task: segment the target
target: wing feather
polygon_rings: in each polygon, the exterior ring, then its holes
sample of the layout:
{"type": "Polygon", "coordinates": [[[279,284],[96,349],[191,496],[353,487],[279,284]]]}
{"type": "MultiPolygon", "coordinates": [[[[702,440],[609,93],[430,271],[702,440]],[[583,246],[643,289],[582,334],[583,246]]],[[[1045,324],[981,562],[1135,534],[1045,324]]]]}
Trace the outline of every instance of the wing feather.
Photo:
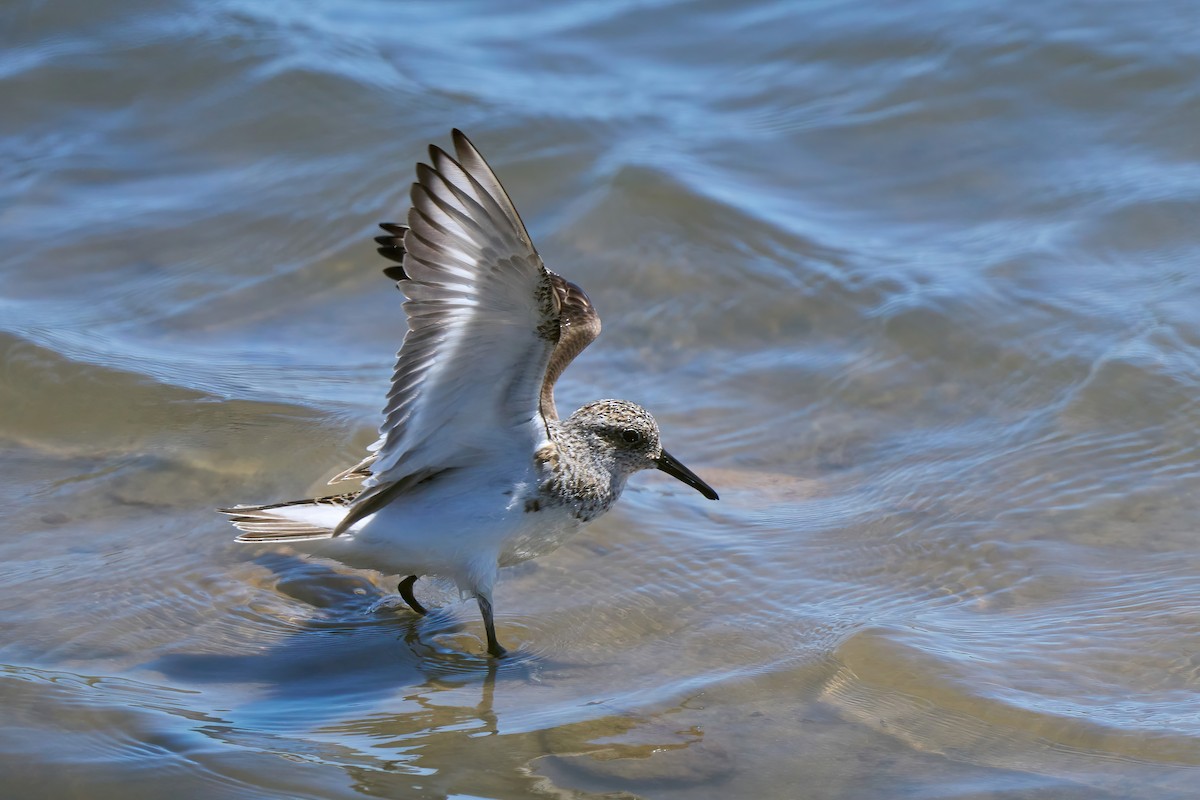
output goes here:
{"type": "Polygon", "coordinates": [[[379,439],[368,458],[338,478],[356,477],[367,473],[366,490],[347,519],[370,513],[365,503],[391,493],[387,487],[415,475],[470,465],[482,450],[497,447],[529,447],[546,368],[559,337],[560,298],[517,213],[489,167],[464,135],[454,132],[456,158],[436,147],[430,149],[430,164],[418,165],[407,226],[384,227],[398,238],[380,237],[390,258],[401,250],[404,279],[398,284],[405,294],[409,329],[398,354],[379,439]]]}
{"type": "Polygon", "coordinates": [[[478,457],[481,446],[528,446],[529,423],[539,412],[544,419],[557,419],[552,386],[567,365],[600,333],[600,320],[583,290],[545,268],[513,203],[486,161],[464,134],[454,130],[454,156],[437,147],[430,147],[429,164],[418,164],[407,224],[382,223],[388,235],[376,238],[381,255],[400,264],[384,270],[405,293],[409,329],[397,358],[379,439],[369,447],[370,455],[329,482],[362,478],[366,489],[338,528],[339,533],[412,483],[414,477],[460,466],[478,457]]]}

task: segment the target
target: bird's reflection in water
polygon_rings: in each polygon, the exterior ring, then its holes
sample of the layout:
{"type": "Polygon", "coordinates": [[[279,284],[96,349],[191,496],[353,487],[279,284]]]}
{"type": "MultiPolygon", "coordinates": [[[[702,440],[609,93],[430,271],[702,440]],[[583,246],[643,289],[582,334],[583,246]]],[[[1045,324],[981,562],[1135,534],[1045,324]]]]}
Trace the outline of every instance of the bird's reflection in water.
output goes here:
{"type": "Polygon", "coordinates": [[[518,650],[502,663],[487,657],[483,640],[459,612],[458,603],[436,608],[422,619],[359,573],[340,572],[321,562],[283,554],[266,554],[255,561],[270,572],[261,581],[272,597],[268,603],[257,599],[232,610],[221,623],[224,627],[217,640],[219,652],[170,654],[143,665],[176,681],[197,684],[255,685],[262,690],[244,709],[282,708],[290,714],[303,705],[308,727],[319,726],[322,718],[340,718],[349,704],[382,712],[383,708],[411,704],[417,717],[439,704],[430,698],[470,688],[477,698],[461,706],[477,716],[484,730],[497,729],[492,706],[497,680],[526,683],[534,679],[543,662],[537,655],[518,650]]]}
{"type": "MultiPolygon", "coordinates": [[[[172,654],[145,665],[179,685],[197,688],[220,684],[222,694],[247,697],[245,702],[196,721],[195,730],[223,743],[345,769],[359,792],[375,795],[434,796],[462,793],[490,796],[532,792],[539,779],[531,766],[544,756],[555,756],[555,771],[572,771],[594,759],[639,758],[691,746],[703,737],[667,720],[660,722],[596,701],[561,695],[560,689],[586,683],[586,673],[595,664],[559,662],[549,655],[518,647],[503,661],[488,657],[469,604],[440,606],[421,618],[361,574],[340,572],[325,563],[272,553],[259,558],[264,592],[227,615],[231,621],[220,639],[221,652],[172,654]],[[636,745],[613,744],[636,729],[636,745]]],[[[512,642],[522,641],[520,624],[505,620],[506,634],[512,642]]]]}

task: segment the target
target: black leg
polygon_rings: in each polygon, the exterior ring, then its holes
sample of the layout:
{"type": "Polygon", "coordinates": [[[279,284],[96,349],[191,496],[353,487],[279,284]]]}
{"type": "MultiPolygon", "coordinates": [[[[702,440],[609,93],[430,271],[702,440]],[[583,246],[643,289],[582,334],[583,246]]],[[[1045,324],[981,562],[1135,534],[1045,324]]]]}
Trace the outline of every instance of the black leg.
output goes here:
{"type": "Polygon", "coordinates": [[[419,576],[411,575],[401,581],[398,588],[400,594],[403,599],[412,610],[421,615],[427,614],[427,610],[415,597],[413,593],[413,585],[419,576]]]}
{"type": "Polygon", "coordinates": [[[495,631],[492,605],[490,600],[480,595],[477,600],[483,619],[488,643],[488,653],[495,658],[503,658],[507,652],[498,642],[495,631]]]}

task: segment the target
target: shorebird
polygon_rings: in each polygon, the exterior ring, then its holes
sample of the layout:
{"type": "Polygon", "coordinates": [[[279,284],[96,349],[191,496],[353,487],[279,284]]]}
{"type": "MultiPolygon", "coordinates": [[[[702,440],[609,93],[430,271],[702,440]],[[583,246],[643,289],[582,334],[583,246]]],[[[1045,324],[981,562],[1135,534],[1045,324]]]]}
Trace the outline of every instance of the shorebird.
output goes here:
{"type": "Polygon", "coordinates": [[[661,447],[658,423],[644,408],[624,400],[599,400],[560,420],[554,401],[554,384],[566,367],[600,333],[600,320],[583,289],[546,269],[515,207],[488,164],[463,132],[452,131],[454,155],[431,145],[429,164],[418,164],[406,224],[383,223],[378,252],[396,263],[383,270],[404,294],[408,329],[398,353],[379,437],[364,460],[329,481],[362,480],[360,491],[296,501],[221,509],[242,532],[236,541],[301,543],[302,550],[356,567],[401,576],[398,592],[414,613],[427,613],[412,591],[415,581],[426,574],[451,578],[465,597],[475,597],[483,619],[489,655],[498,659],[507,653],[496,637],[492,597],[499,569],[548,553],[613,506],[633,472],[660,469],[715,501],[719,496],[710,486],[661,447]]]}

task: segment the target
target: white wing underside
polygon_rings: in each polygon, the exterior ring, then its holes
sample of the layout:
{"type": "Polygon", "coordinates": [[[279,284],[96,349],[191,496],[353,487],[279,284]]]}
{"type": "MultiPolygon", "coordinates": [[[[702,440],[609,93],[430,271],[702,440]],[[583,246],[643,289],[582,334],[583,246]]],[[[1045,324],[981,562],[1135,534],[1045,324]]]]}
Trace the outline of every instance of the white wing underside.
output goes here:
{"type": "Polygon", "coordinates": [[[468,466],[496,452],[533,452],[541,387],[550,355],[558,339],[559,301],[550,278],[507,194],[482,157],[460,132],[454,131],[456,159],[436,147],[430,149],[432,166],[418,165],[407,229],[403,236],[405,281],[401,282],[409,328],[398,354],[379,439],[370,449],[375,453],[355,470],[369,469],[363,500],[380,492],[379,488],[412,477],[468,466]]]}

